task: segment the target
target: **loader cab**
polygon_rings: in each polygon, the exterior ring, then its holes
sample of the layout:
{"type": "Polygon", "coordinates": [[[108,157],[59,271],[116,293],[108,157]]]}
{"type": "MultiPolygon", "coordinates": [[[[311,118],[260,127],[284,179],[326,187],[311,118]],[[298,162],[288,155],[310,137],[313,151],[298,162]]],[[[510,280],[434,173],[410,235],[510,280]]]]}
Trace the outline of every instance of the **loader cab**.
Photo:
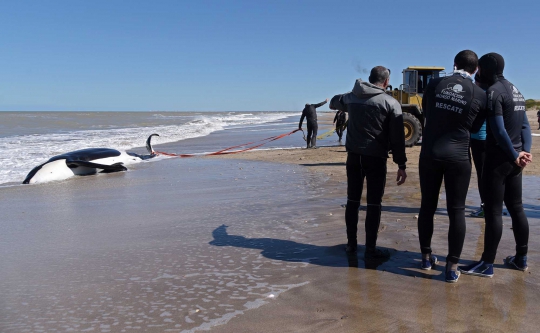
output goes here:
{"type": "Polygon", "coordinates": [[[420,96],[421,98],[424,91],[431,79],[440,77],[445,76],[444,67],[421,67],[416,66],[412,67],[409,67],[403,70],[403,91],[411,95],[417,94],[421,94],[420,96]]]}
{"type": "Polygon", "coordinates": [[[396,99],[400,103],[403,114],[405,140],[405,144],[408,148],[418,143],[422,135],[424,123],[424,116],[422,108],[422,100],[424,91],[431,80],[436,78],[445,76],[444,67],[426,67],[414,66],[403,69],[403,82],[398,89],[388,90],[387,93],[396,99]]]}

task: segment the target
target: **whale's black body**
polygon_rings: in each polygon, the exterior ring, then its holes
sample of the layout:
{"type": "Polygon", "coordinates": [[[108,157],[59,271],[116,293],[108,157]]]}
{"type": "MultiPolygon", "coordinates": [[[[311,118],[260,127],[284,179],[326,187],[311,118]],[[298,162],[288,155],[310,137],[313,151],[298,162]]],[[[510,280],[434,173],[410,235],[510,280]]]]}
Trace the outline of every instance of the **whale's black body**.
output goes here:
{"type": "Polygon", "coordinates": [[[99,172],[105,173],[122,171],[126,171],[125,163],[140,160],[146,160],[155,157],[156,155],[151,145],[151,138],[159,134],[151,134],[146,141],[146,147],[150,155],[141,155],[134,153],[126,153],[118,150],[107,148],[89,148],[70,152],[52,157],[46,162],[38,166],[31,170],[23,182],[23,184],[29,184],[64,179],[74,175],[84,175],[93,174],[99,172]]]}

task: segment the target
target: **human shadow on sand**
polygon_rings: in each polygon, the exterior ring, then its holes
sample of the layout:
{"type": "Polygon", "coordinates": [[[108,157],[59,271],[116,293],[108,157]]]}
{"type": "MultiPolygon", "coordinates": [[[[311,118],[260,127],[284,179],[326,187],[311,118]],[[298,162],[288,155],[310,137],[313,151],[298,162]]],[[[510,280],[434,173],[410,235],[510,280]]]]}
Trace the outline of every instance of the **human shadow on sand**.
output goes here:
{"type": "Polygon", "coordinates": [[[444,266],[437,266],[430,271],[424,271],[419,268],[421,255],[417,252],[399,251],[395,249],[380,247],[389,251],[391,255],[389,260],[385,261],[375,260],[364,260],[364,253],[365,247],[359,246],[357,255],[347,255],[344,250],[346,245],[342,244],[331,246],[322,246],[300,243],[294,241],[270,238],[247,238],[243,236],[228,234],[226,225],[222,225],[213,230],[212,234],[214,239],[208,244],[215,246],[227,246],[261,250],[261,255],[269,259],[290,262],[300,262],[329,267],[353,267],[383,271],[410,277],[418,277],[436,280],[444,281],[444,266]]]}

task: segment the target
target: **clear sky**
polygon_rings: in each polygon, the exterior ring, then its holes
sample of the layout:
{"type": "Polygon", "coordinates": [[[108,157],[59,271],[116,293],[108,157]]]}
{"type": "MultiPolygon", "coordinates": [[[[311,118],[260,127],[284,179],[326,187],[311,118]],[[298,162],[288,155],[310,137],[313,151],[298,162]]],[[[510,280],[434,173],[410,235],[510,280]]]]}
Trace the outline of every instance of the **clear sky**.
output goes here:
{"type": "Polygon", "coordinates": [[[351,89],[356,78],[367,80],[368,72],[373,66],[382,65],[392,69],[391,85],[398,87],[402,80],[401,70],[409,66],[442,66],[451,71],[455,54],[464,49],[472,49],[480,56],[489,52],[499,52],[506,60],[505,76],[519,88],[526,98],[540,99],[540,2],[533,0],[382,1],[251,0],[247,1],[115,0],[0,1],[0,110],[201,111],[300,110],[305,103],[316,103],[351,89]]]}

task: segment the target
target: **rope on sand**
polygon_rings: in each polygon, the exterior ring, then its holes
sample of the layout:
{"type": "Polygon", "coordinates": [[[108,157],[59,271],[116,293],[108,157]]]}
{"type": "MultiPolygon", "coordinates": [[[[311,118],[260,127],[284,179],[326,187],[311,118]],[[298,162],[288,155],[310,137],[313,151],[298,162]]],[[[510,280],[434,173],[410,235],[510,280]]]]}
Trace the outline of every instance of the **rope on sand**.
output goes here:
{"type": "Polygon", "coordinates": [[[275,136],[256,141],[234,146],[223,149],[215,152],[198,154],[177,154],[158,151],[154,151],[158,155],[163,155],[167,156],[184,158],[188,157],[203,156],[208,156],[230,154],[234,154],[243,152],[255,149],[264,145],[270,142],[278,140],[287,136],[289,136],[301,130],[303,134],[304,133],[302,129],[295,129],[293,131],[275,136]],[[241,147],[247,147],[242,149],[232,150],[241,147]]]}
{"type": "MultiPolygon", "coordinates": [[[[317,140],[322,140],[328,137],[329,137],[336,132],[337,129],[341,129],[344,130],[347,128],[348,120],[344,123],[344,124],[338,127],[337,126],[328,131],[321,134],[316,137],[317,140]]],[[[307,141],[306,137],[304,135],[304,140],[307,141]]]]}

